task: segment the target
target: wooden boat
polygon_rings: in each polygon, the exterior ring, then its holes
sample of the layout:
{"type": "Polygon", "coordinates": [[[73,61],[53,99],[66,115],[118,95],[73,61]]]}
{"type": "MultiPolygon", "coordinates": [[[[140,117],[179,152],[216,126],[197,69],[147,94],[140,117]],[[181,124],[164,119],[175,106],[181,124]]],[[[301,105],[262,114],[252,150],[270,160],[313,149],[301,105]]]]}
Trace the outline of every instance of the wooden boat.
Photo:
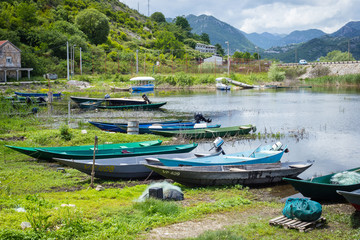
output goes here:
{"type": "MultiPolygon", "coordinates": [[[[16,95],[24,97],[48,97],[48,93],[27,93],[19,92],[15,92],[16,95]]],[[[53,97],[55,97],[59,98],[63,95],[62,94],[61,92],[57,93],[53,93],[53,97]]]]}
{"type": "MultiPolygon", "coordinates": [[[[144,156],[131,157],[127,157],[115,159],[106,159],[96,160],[95,165],[95,177],[100,178],[109,179],[107,178],[118,179],[137,179],[151,177],[162,177],[154,172],[150,175],[152,171],[143,165],[150,161],[154,164],[162,164],[155,161],[153,155],[142,155],[144,156]]],[[[91,175],[93,161],[91,160],[86,161],[82,160],[74,160],[55,158],[55,160],[60,163],[78,170],[87,174],[91,175]]],[[[190,153],[181,153],[179,154],[170,154],[158,155],[155,157],[187,157],[193,155],[190,153]]],[[[202,155],[201,153],[196,155],[202,155]]]]}
{"type": "Polygon", "coordinates": [[[229,127],[224,127],[208,129],[195,129],[191,130],[171,131],[166,131],[152,130],[151,132],[155,134],[164,136],[168,137],[172,137],[176,136],[180,137],[197,139],[204,138],[226,137],[230,137],[231,136],[249,134],[251,130],[252,131],[255,132],[256,130],[256,126],[249,124],[250,125],[245,125],[229,127]]]}
{"type": "MultiPolygon", "coordinates": [[[[222,125],[217,124],[215,125],[209,125],[206,123],[188,123],[182,124],[184,123],[180,123],[178,124],[158,125],[152,125],[145,127],[139,126],[139,133],[142,134],[151,134],[153,130],[158,131],[158,130],[163,131],[179,131],[195,129],[209,129],[218,128],[222,125]]],[[[126,126],[120,126],[121,129],[126,130],[126,126]]]]}
{"type": "Polygon", "coordinates": [[[135,77],[130,79],[131,82],[135,82],[137,84],[132,86],[131,85],[131,90],[134,91],[145,92],[149,91],[153,91],[154,89],[154,83],[155,79],[152,77],[135,77]]]}
{"type": "Polygon", "coordinates": [[[87,102],[83,102],[78,104],[80,108],[85,109],[95,109],[99,107],[103,102],[104,101],[85,101],[87,102]]]}
{"type": "MultiPolygon", "coordinates": [[[[89,123],[105,131],[117,132],[126,133],[127,131],[127,123],[113,123],[99,122],[95,122],[89,121],[89,123]]],[[[143,128],[148,127],[152,125],[172,125],[182,123],[180,124],[188,125],[192,125],[196,123],[191,122],[180,122],[182,121],[180,120],[175,120],[173,121],[155,122],[143,123],[139,123],[139,128],[143,128]]]]}
{"type": "MultiPolygon", "coordinates": [[[[182,153],[186,153],[191,151],[197,147],[197,144],[193,143],[193,144],[176,145],[158,146],[152,146],[144,148],[144,147],[127,148],[119,149],[98,149],[95,153],[96,159],[113,158],[130,157],[134,156],[149,155],[161,154],[182,153]]],[[[37,151],[41,153],[40,157],[46,157],[47,159],[51,158],[75,159],[79,160],[83,159],[85,160],[93,158],[94,151],[92,150],[65,151],[59,151],[40,149],[36,148],[37,151]]]]}
{"type": "MultiPolygon", "coordinates": [[[[336,173],[327,175],[313,178],[305,180],[301,180],[288,178],[283,179],[288,182],[298,191],[303,195],[312,199],[332,201],[333,200],[337,201],[343,199],[343,197],[336,193],[337,190],[344,191],[352,191],[356,190],[360,188],[360,184],[343,185],[333,184],[331,183],[331,179],[336,173]]],[[[360,172],[360,167],[345,171],[349,172],[360,172]]]]}
{"type": "Polygon", "coordinates": [[[146,101],[143,99],[138,99],[118,98],[98,98],[80,97],[70,96],[71,100],[72,100],[80,106],[82,106],[80,104],[87,102],[100,102],[107,106],[118,106],[131,105],[135,105],[146,104],[146,101]]]}
{"type": "Polygon", "coordinates": [[[202,158],[180,159],[169,159],[159,158],[159,160],[163,165],[168,166],[198,166],[221,165],[238,165],[251,164],[270,163],[274,163],[280,161],[283,155],[287,148],[287,145],[282,149],[273,149],[271,145],[265,145],[267,146],[257,148],[253,150],[250,150],[237,153],[215,156],[206,157],[202,158]]]}
{"type": "Polygon", "coordinates": [[[356,189],[358,190],[350,191],[352,192],[337,190],[336,192],[344,197],[356,210],[356,211],[360,211],[360,189],[356,189]]]}
{"type": "MultiPolygon", "coordinates": [[[[6,145],[5,146],[19,152],[27,155],[31,157],[40,159],[45,160],[50,160],[53,158],[46,156],[48,155],[43,155],[36,149],[42,149],[52,151],[71,151],[88,150],[93,151],[94,145],[71,146],[59,147],[22,147],[6,145]]],[[[162,141],[160,140],[157,140],[153,141],[148,141],[128,143],[105,144],[101,144],[97,146],[97,149],[103,150],[106,149],[124,149],[138,147],[145,147],[156,146],[161,145],[162,141]]]]}
{"type": "Polygon", "coordinates": [[[144,104],[132,105],[111,106],[107,105],[101,105],[97,108],[108,109],[122,110],[129,109],[133,109],[144,110],[155,109],[159,108],[167,103],[168,102],[161,102],[157,103],[144,104]]]}
{"type": "Polygon", "coordinates": [[[206,166],[195,166],[171,167],[145,164],[145,166],[157,173],[178,183],[189,186],[202,186],[225,185],[233,185],[237,184],[244,185],[248,185],[267,184],[279,182],[285,177],[295,177],[310,167],[312,164],[303,164],[287,162],[288,163],[279,163],[256,164],[244,165],[228,165],[206,166]]]}

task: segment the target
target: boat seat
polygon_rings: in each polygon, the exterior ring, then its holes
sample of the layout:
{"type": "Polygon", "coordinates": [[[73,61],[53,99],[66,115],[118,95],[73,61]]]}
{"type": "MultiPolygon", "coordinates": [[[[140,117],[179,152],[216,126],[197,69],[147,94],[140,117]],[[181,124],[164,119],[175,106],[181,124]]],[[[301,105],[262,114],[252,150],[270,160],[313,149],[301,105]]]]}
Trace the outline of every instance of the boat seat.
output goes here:
{"type": "Polygon", "coordinates": [[[229,171],[237,172],[241,172],[246,171],[245,169],[237,168],[230,168],[229,171]]]}
{"type": "Polygon", "coordinates": [[[205,129],[205,132],[209,132],[212,133],[217,132],[212,130],[206,129],[205,129]]]}
{"type": "Polygon", "coordinates": [[[143,147],[147,147],[151,145],[148,143],[140,143],[139,145],[143,147]]]}
{"type": "Polygon", "coordinates": [[[300,164],[296,164],[294,165],[289,165],[290,168],[302,168],[307,166],[308,165],[300,164]]]}
{"type": "MultiPolygon", "coordinates": [[[[119,146],[119,148],[123,149],[124,148],[129,148],[126,146],[119,146]]],[[[140,145],[141,145],[141,144],[140,143],[140,145]]]]}

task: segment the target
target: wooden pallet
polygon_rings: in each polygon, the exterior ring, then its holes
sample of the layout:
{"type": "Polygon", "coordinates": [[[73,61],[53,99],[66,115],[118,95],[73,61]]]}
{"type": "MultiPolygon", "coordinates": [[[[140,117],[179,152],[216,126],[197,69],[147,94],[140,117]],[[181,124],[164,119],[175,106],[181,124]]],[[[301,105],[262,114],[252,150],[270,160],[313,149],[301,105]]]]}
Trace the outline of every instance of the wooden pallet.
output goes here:
{"type": "Polygon", "coordinates": [[[305,232],[313,230],[313,229],[324,225],[326,221],[327,220],[323,217],[320,217],[318,220],[310,222],[306,222],[295,219],[290,219],[284,216],[281,216],[270,220],[269,223],[269,224],[274,226],[279,225],[283,226],[286,229],[292,228],[293,229],[297,229],[301,232],[305,232]]]}

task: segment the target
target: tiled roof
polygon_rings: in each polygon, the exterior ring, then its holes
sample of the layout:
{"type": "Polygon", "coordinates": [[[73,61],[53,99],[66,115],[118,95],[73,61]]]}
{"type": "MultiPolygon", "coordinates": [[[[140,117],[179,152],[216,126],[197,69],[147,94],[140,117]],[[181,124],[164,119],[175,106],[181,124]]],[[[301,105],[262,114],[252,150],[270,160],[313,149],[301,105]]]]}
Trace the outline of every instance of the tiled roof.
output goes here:
{"type": "Polygon", "coordinates": [[[9,40],[1,40],[0,43],[0,47],[5,43],[9,40]]]}

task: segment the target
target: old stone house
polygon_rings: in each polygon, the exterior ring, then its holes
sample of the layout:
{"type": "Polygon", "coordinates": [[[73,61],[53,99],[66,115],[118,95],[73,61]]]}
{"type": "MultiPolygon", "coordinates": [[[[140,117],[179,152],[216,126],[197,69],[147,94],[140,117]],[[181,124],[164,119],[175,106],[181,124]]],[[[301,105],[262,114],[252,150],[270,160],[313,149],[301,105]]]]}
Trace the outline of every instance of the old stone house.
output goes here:
{"type": "Polygon", "coordinates": [[[21,65],[21,50],[9,41],[7,40],[1,40],[0,43],[0,81],[4,81],[6,82],[8,78],[16,78],[18,81],[20,77],[21,79],[21,72],[26,70],[28,74],[28,78],[30,78],[30,71],[34,70],[31,68],[22,68],[21,65]]]}

